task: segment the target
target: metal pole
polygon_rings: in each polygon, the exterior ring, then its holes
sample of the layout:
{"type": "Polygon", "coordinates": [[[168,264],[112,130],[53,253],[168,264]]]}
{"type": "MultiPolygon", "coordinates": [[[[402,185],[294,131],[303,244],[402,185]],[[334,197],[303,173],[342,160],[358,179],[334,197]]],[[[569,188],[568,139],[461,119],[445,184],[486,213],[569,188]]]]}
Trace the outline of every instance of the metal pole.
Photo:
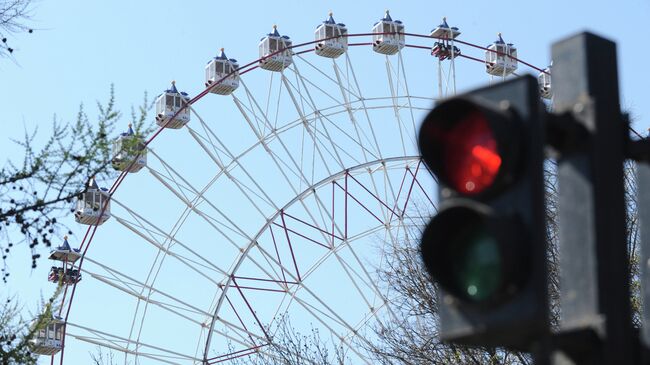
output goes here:
{"type": "Polygon", "coordinates": [[[555,112],[560,114],[569,112],[585,132],[585,138],[561,150],[558,161],[560,268],[560,298],[562,315],[559,336],[565,360],[556,363],[592,364],[634,364],[636,356],[635,337],[631,321],[628,257],[626,241],[626,211],[624,199],[623,166],[627,136],[627,126],[620,114],[615,43],[590,33],[582,33],[552,45],[555,112]]]}

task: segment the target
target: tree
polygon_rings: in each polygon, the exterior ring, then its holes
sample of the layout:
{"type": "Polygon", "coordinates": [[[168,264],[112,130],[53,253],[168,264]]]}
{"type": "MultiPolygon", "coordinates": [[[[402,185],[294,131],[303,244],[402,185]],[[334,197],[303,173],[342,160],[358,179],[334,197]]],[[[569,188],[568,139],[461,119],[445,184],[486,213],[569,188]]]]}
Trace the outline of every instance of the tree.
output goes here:
{"type": "Polygon", "coordinates": [[[31,317],[27,319],[22,316],[23,310],[15,298],[7,298],[4,303],[0,308],[0,365],[29,365],[36,364],[37,357],[32,351],[31,346],[31,342],[39,331],[49,324],[55,310],[54,305],[55,300],[61,293],[62,285],[59,285],[51,298],[47,301],[41,302],[41,309],[35,319],[31,317]]]}
{"type": "Polygon", "coordinates": [[[28,24],[31,19],[32,0],[0,0],[0,38],[2,42],[0,44],[0,56],[6,56],[13,53],[15,50],[11,45],[8,37],[19,33],[33,33],[33,29],[28,24]]]}
{"type": "MultiPolygon", "coordinates": [[[[373,354],[377,363],[385,365],[396,365],[440,363],[469,364],[530,364],[532,359],[526,354],[507,351],[503,349],[461,347],[443,343],[438,340],[437,327],[437,299],[435,286],[427,275],[420,257],[418,246],[422,228],[426,222],[409,226],[411,239],[398,242],[386,242],[388,262],[386,266],[379,270],[380,281],[396,294],[397,318],[375,328],[378,341],[366,348],[373,354]]],[[[549,161],[546,166],[545,176],[546,194],[547,238],[549,245],[548,259],[549,263],[549,285],[551,325],[557,329],[560,317],[559,293],[558,223],[557,219],[558,191],[555,162],[549,161]]],[[[635,162],[627,161],[624,166],[627,210],[628,251],[630,256],[631,294],[634,326],[638,328],[640,323],[639,231],[636,200],[637,192],[635,162]]],[[[424,214],[418,213],[413,216],[428,217],[432,211],[424,214]]]]}
{"type": "MultiPolygon", "coordinates": [[[[116,365],[117,363],[114,357],[114,353],[109,350],[106,354],[99,346],[94,353],[90,353],[91,360],[93,365],[116,365]]],[[[129,364],[131,363],[126,363],[129,364]]]]}
{"type": "MultiPolygon", "coordinates": [[[[529,356],[525,354],[498,349],[486,348],[470,348],[441,343],[438,338],[438,298],[436,294],[437,289],[428,276],[421,261],[419,250],[419,238],[425,222],[414,222],[405,229],[409,229],[405,239],[384,243],[387,261],[378,271],[379,282],[392,293],[390,300],[394,316],[373,327],[376,334],[374,343],[364,345],[369,353],[373,355],[376,363],[384,365],[439,364],[531,364],[529,356]]],[[[424,218],[430,215],[429,208],[416,204],[413,209],[417,212],[411,216],[424,218]]]]}
{"type": "MultiPolygon", "coordinates": [[[[7,161],[4,167],[0,169],[0,247],[3,263],[3,279],[6,283],[9,272],[7,264],[7,258],[13,248],[19,244],[27,245],[32,254],[32,268],[36,267],[37,260],[40,256],[38,248],[43,246],[50,247],[62,233],[73,234],[60,220],[70,212],[72,203],[77,195],[85,191],[89,179],[94,176],[98,181],[116,177],[116,172],[110,168],[112,139],[115,130],[122,116],[115,108],[114,91],[112,85],[106,104],[97,103],[97,121],[91,121],[83,106],[80,106],[75,123],[62,123],[55,118],[52,125],[52,134],[40,148],[36,148],[37,130],[26,132],[22,140],[13,141],[24,150],[24,158],[19,162],[7,161]]],[[[137,135],[147,134],[151,129],[147,121],[148,111],[151,106],[145,93],[143,102],[136,110],[131,108],[131,122],[137,135]]]]}
{"type": "MultiPolygon", "coordinates": [[[[64,124],[54,120],[52,133],[40,149],[35,147],[37,130],[25,134],[22,140],[13,141],[24,150],[24,157],[20,164],[8,161],[0,171],[0,247],[3,263],[3,279],[6,283],[9,274],[7,260],[12,249],[19,244],[28,245],[32,255],[32,267],[36,266],[39,248],[43,246],[49,247],[61,232],[73,233],[59,219],[69,213],[72,202],[77,195],[85,191],[88,179],[94,175],[98,180],[113,178],[117,173],[108,166],[111,162],[111,136],[122,116],[115,108],[114,90],[112,86],[106,104],[97,103],[97,122],[91,121],[81,104],[75,123],[64,124]]],[[[0,308],[0,365],[19,364],[36,364],[36,356],[30,351],[30,341],[34,339],[37,332],[49,323],[53,312],[52,305],[63,287],[60,282],[54,296],[42,304],[40,312],[33,321],[24,319],[22,309],[15,298],[8,298],[0,308]]],[[[138,135],[149,133],[152,128],[147,126],[147,114],[151,106],[145,93],[142,105],[136,110],[132,108],[130,121],[138,135]]],[[[96,359],[103,362],[105,358],[100,354],[96,359]]],[[[105,359],[112,364],[112,355],[105,359]]],[[[125,144],[123,148],[133,147],[125,144]]]]}
{"type": "Polygon", "coordinates": [[[342,347],[333,347],[328,343],[321,339],[319,330],[312,328],[309,334],[302,334],[295,329],[290,323],[289,317],[286,314],[278,319],[277,331],[272,335],[272,339],[268,345],[260,347],[257,352],[263,352],[263,356],[252,356],[240,357],[234,356],[231,363],[234,365],[305,365],[343,365],[351,363],[347,357],[342,347]]]}

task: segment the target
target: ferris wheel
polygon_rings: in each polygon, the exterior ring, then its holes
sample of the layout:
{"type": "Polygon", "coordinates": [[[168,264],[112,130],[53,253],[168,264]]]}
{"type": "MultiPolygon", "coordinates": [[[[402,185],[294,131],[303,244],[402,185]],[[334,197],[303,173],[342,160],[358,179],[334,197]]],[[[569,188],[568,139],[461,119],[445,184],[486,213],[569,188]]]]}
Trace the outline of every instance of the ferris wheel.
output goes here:
{"type": "MultiPolygon", "coordinates": [[[[130,128],[116,139],[113,167],[122,172],[112,187],[103,190],[94,180],[76,205],[75,220],[89,227],[75,250],[66,242],[49,257],[60,262],[51,272],[49,280],[66,285],[57,318],[36,338],[36,352],[52,356],[51,363],[64,363],[77,346],[98,345],[124,354],[124,363],[217,364],[245,356],[274,356],[269,346],[276,343],[283,324],[303,333],[313,329],[357,363],[373,363],[363,346],[377,339],[375,330],[399,315],[395,297],[376,275],[387,261],[385,246],[419,238],[413,232],[436,208],[433,177],[421,163],[415,138],[419,122],[436,100],[456,93],[456,72],[487,72],[492,79],[510,77],[524,61],[517,59],[516,48],[501,37],[485,48],[460,40],[461,31],[444,20],[428,34],[407,33],[405,24],[386,13],[367,33],[350,34],[345,24],[335,22],[332,14],[315,29],[315,40],[296,45],[275,26],[258,42],[259,58],[242,66],[222,50],[205,67],[205,88],[194,97],[178,90],[194,86],[174,83],[156,99],[156,123],[161,127],[149,140],[141,140],[130,128]]],[[[550,71],[539,70],[541,94],[550,97],[550,71]]]]}

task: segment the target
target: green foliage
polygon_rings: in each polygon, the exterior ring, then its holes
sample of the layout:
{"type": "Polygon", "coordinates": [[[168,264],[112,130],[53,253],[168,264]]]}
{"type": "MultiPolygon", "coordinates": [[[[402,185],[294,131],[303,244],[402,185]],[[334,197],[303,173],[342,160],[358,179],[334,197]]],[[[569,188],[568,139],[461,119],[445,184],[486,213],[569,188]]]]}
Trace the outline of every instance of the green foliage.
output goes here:
{"type": "MultiPolygon", "coordinates": [[[[54,237],[73,233],[60,222],[61,218],[69,214],[76,196],[85,191],[89,179],[94,176],[98,181],[114,179],[117,175],[116,171],[110,168],[112,143],[119,125],[120,130],[125,129],[127,123],[121,124],[122,115],[115,107],[114,89],[111,85],[109,97],[105,103],[98,102],[96,119],[92,121],[82,104],[74,122],[62,123],[55,118],[52,125],[52,133],[40,148],[36,146],[37,130],[25,133],[22,140],[14,140],[15,144],[24,150],[24,158],[19,162],[8,161],[0,170],[0,247],[3,263],[3,279],[5,283],[9,274],[6,260],[14,246],[21,244],[27,245],[32,254],[32,267],[36,267],[37,260],[40,256],[38,248],[44,246],[49,247],[58,240],[54,237]]],[[[152,105],[145,94],[143,102],[137,109],[131,109],[130,121],[137,136],[147,135],[152,129],[151,124],[147,121],[148,113],[152,105]]]]}
{"type": "Polygon", "coordinates": [[[47,301],[41,302],[41,307],[40,314],[33,318],[25,319],[22,315],[23,311],[15,298],[7,298],[2,306],[0,306],[0,365],[29,365],[36,364],[37,356],[31,352],[31,340],[34,339],[39,330],[43,329],[51,320],[55,311],[53,304],[58,296],[60,295],[63,287],[60,284],[52,297],[47,301]]]}

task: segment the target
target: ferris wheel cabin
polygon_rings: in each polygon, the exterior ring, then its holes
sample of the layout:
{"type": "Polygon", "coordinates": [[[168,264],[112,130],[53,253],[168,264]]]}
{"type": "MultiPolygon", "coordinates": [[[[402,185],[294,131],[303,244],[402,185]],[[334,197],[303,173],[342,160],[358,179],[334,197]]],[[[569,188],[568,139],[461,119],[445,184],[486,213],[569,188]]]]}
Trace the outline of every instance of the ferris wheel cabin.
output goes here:
{"type": "Polygon", "coordinates": [[[540,92],[541,97],[547,99],[551,99],[552,95],[551,80],[551,75],[552,63],[538,75],[538,81],[540,92]]]}
{"type": "Polygon", "coordinates": [[[159,95],[156,101],[156,123],[162,127],[174,129],[179,129],[189,122],[190,118],[190,110],[183,107],[191,100],[186,92],[179,92],[176,87],[173,81],[171,88],[159,95]]]}
{"type": "Polygon", "coordinates": [[[135,134],[132,128],[132,124],[129,124],[127,132],[121,133],[113,143],[113,153],[112,164],[113,168],[120,171],[137,172],[146,166],[147,156],[147,152],[144,140],[135,134]]]}
{"type": "Polygon", "coordinates": [[[81,256],[79,249],[74,249],[69,245],[67,236],[64,236],[64,241],[62,245],[52,250],[48,259],[52,260],[61,261],[67,263],[74,264],[81,256]]]}
{"type": "Polygon", "coordinates": [[[338,57],[347,51],[348,45],[347,29],[344,23],[336,23],[331,12],[329,14],[329,18],[322,22],[315,30],[315,40],[319,42],[315,45],[315,53],[321,57],[336,58],[338,57]]]}
{"type": "Polygon", "coordinates": [[[433,43],[431,51],[431,55],[437,58],[441,61],[454,58],[460,55],[461,51],[457,46],[453,45],[453,39],[457,38],[461,33],[457,27],[450,27],[447,22],[445,17],[440,25],[439,25],[431,31],[430,36],[439,40],[433,43]]]}
{"type": "MultiPolygon", "coordinates": [[[[42,328],[38,330],[34,337],[30,340],[32,353],[41,355],[53,355],[58,353],[63,348],[63,344],[62,340],[65,323],[60,317],[54,317],[49,322],[49,323],[42,328]]],[[[36,323],[32,324],[36,326],[36,323]]]]}
{"type": "Polygon", "coordinates": [[[88,225],[100,225],[102,224],[111,217],[110,210],[110,198],[105,188],[99,188],[94,178],[91,178],[89,182],[87,190],[78,196],[74,215],[77,223],[88,225]]]}
{"type": "Polygon", "coordinates": [[[511,43],[505,43],[502,38],[501,33],[499,33],[497,40],[488,46],[485,55],[486,72],[491,75],[496,76],[502,76],[504,77],[514,72],[517,68],[517,51],[515,46],[511,43]]]}
{"type": "Polygon", "coordinates": [[[277,26],[273,25],[273,31],[261,39],[259,45],[259,53],[260,59],[259,64],[261,68],[271,71],[280,72],[292,63],[292,52],[290,48],[292,46],[292,42],[288,36],[281,36],[277,30],[277,26]]]}
{"type": "Polygon", "coordinates": [[[454,39],[458,37],[461,33],[457,27],[450,27],[447,22],[444,16],[442,23],[432,30],[430,34],[431,37],[442,39],[454,39]]]}
{"type": "Polygon", "coordinates": [[[383,54],[390,55],[394,55],[405,46],[404,24],[399,20],[393,21],[387,9],[384,17],[380,19],[377,23],[375,23],[372,29],[373,37],[373,51],[383,54]]]}
{"type": "Polygon", "coordinates": [[[239,74],[236,72],[239,67],[236,59],[228,59],[222,47],[220,55],[211,60],[205,67],[206,87],[213,85],[210,89],[211,93],[222,95],[229,95],[237,89],[239,85],[239,74]]]}

